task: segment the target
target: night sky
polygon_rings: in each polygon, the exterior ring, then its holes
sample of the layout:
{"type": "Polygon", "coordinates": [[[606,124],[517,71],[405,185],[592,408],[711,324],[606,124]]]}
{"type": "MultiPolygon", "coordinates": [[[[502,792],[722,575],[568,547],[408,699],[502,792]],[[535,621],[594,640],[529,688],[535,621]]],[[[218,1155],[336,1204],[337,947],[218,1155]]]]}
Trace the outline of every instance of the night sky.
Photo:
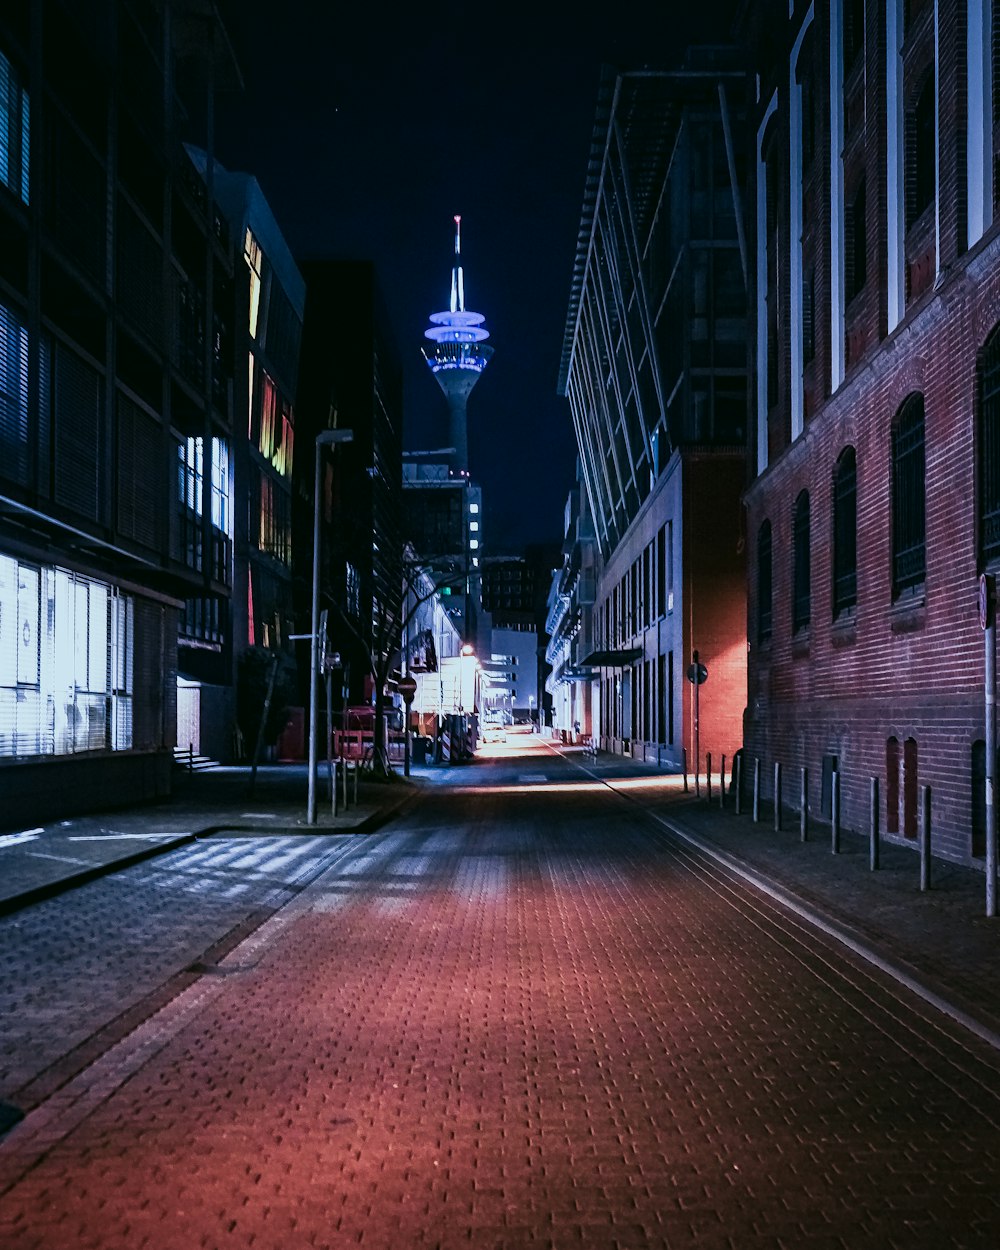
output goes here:
{"type": "Polygon", "coordinates": [[[405,447],[436,449],[448,441],[445,401],[419,352],[430,313],[448,307],[454,214],[462,214],[466,307],[485,314],[495,355],[469,400],[471,475],[484,486],[486,553],[516,552],[525,542],[558,540],[576,454],[568,406],[556,388],[601,66],[667,68],[678,63],[691,40],[721,41],[726,31],[724,0],[703,3],[697,16],[675,14],[673,3],[609,3],[589,17],[580,5],[386,5],[320,6],[256,1],[223,8],[245,81],[245,93],[224,95],[217,104],[217,153],[224,166],[255,174],[296,259],[325,256],[371,259],[375,264],[405,372],[405,447]]]}

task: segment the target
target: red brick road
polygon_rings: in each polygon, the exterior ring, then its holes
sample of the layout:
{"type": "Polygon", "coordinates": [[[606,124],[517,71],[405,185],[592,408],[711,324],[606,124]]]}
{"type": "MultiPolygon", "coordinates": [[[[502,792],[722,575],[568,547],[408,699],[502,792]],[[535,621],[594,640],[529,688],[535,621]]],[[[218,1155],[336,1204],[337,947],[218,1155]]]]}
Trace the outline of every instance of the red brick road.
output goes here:
{"type": "Polygon", "coordinates": [[[11,1250],[228,1247],[739,1247],[990,1246],[1000,1245],[1000,1082],[995,1055],[739,883],[681,853],[606,791],[546,793],[534,784],[526,794],[431,793],[401,827],[368,839],[189,989],[28,1117],[0,1147],[0,1243],[11,1250]]]}

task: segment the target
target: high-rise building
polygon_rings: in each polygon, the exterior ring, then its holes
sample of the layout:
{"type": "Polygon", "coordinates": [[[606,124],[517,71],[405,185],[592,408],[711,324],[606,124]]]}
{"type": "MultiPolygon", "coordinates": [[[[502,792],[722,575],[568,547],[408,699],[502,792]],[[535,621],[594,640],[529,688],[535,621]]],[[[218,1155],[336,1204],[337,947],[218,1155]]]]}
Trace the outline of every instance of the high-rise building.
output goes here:
{"type": "MultiPolygon", "coordinates": [[[[698,49],[680,71],[608,74],[602,84],[583,209],[558,391],[569,399],[582,468],[582,483],[599,557],[594,605],[594,645],[572,676],[593,682],[593,731],[606,749],[674,767],[708,753],[730,757],[741,742],[746,689],[746,601],[740,497],[745,478],[746,396],[746,252],[742,232],[742,106],[745,78],[731,49],[698,49]],[[697,704],[686,679],[696,651],[710,678],[697,704]]],[[[567,591],[576,571],[568,564],[567,591]]]]}
{"type": "Polygon", "coordinates": [[[449,410],[450,466],[457,475],[468,476],[467,404],[469,395],[493,354],[493,348],[484,341],[490,336],[484,325],[485,315],[465,309],[464,278],[461,256],[460,216],[455,215],[455,237],[449,310],[431,314],[431,326],[424,333],[434,346],[423,346],[423,354],[446,398],[449,410]]]}

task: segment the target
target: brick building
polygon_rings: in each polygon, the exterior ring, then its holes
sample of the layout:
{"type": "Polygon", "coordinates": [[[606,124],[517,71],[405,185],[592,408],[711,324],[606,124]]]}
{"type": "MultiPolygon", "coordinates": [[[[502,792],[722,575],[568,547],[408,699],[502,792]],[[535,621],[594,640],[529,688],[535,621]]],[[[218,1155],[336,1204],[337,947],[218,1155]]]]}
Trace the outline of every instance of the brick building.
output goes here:
{"type": "Polygon", "coordinates": [[[750,645],[745,743],[748,756],[761,758],[766,790],[773,761],[809,769],[809,804],[829,812],[831,774],[839,773],[844,823],[867,829],[870,777],[880,780],[882,828],[891,839],[916,839],[920,785],[931,786],[935,849],[955,861],[974,862],[984,853],[983,643],[976,614],[977,575],[1000,564],[1000,244],[995,156],[1000,138],[992,53],[994,10],[985,0],[891,0],[886,4],[826,0],[811,4],[754,3],[744,7],[742,36],[759,76],[751,132],[756,213],[756,386],[747,510],[750,645]]]}

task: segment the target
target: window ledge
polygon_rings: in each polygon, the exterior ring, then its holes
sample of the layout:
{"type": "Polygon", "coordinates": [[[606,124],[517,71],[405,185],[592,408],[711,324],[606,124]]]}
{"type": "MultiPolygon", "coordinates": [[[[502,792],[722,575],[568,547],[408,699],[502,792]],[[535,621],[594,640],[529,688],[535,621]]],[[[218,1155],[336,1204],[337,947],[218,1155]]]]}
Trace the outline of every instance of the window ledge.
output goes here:
{"type": "Polygon", "coordinates": [[[926,604],[923,586],[903,592],[892,606],[889,613],[891,632],[896,633],[906,633],[922,630],[926,622],[926,604]]]}
{"type": "Polygon", "coordinates": [[[831,630],[831,643],[836,649],[855,645],[857,635],[857,617],[855,607],[844,608],[834,620],[831,630]]]}

